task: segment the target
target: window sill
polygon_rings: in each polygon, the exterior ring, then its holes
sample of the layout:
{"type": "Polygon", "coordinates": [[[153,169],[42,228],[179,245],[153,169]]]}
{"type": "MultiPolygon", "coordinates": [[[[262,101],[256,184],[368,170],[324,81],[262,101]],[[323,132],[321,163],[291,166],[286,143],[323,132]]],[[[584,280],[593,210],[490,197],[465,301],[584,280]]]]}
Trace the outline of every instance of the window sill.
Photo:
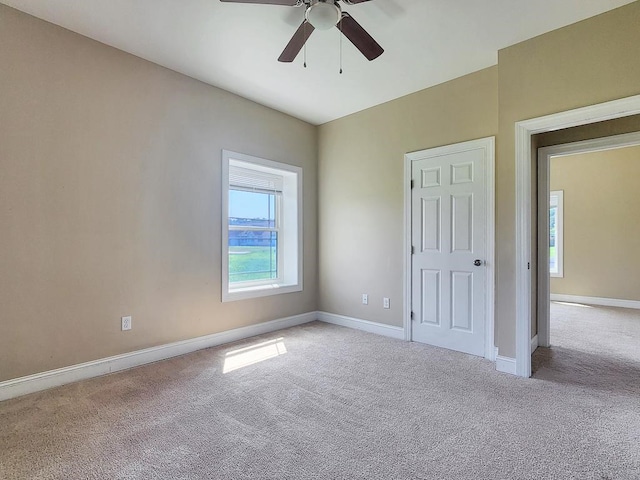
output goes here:
{"type": "Polygon", "coordinates": [[[286,285],[278,284],[251,286],[231,289],[227,292],[223,291],[222,296],[222,302],[227,302],[246,299],[283,294],[290,293],[299,292],[303,290],[301,282],[300,284],[286,285]]]}

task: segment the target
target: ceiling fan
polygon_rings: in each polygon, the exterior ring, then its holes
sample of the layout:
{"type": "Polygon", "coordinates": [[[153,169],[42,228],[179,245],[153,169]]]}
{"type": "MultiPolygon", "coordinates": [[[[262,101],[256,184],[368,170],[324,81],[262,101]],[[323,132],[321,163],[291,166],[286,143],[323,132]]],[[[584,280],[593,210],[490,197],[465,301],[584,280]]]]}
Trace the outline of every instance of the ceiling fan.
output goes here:
{"type": "MultiPolygon", "coordinates": [[[[283,62],[292,62],[303,47],[308,39],[315,29],[326,30],[336,26],[369,61],[373,60],[381,55],[384,50],[349,13],[342,11],[337,0],[220,0],[224,2],[280,5],[284,6],[305,7],[305,18],[277,60],[283,62]]],[[[354,5],[366,2],[371,0],[341,0],[348,5],[354,5]]]]}

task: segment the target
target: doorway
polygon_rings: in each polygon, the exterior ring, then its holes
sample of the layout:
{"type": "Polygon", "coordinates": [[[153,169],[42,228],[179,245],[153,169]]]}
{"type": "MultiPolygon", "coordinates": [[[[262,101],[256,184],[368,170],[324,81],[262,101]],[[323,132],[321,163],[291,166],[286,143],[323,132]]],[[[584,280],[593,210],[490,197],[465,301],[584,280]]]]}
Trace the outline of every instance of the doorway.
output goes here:
{"type": "Polygon", "coordinates": [[[577,305],[595,305],[634,308],[640,307],[636,286],[633,282],[640,259],[636,259],[637,232],[635,232],[637,199],[635,182],[640,156],[640,132],[626,134],[540,148],[538,154],[538,268],[537,329],[538,345],[548,348],[551,344],[551,300],[577,305]],[[569,252],[569,266],[565,269],[565,251],[569,252]],[[570,223],[567,225],[565,212],[568,206],[570,223]],[[565,231],[569,228],[569,242],[565,242],[565,231]]]}
{"type": "Polygon", "coordinates": [[[532,312],[532,304],[533,282],[530,268],[532,259],[537,256],[537,249],[532,249],[532,208],[534,196],[532,190],[532,175],[537,175],[532,170],[532,139],[535,134],[602,122],[613,119],[620,119],[640,114],[640,95],[635,96],[519,122],[515,123],[516,157],[516,357],[515,372],[518,376],[531,377],[531,335],[533,323],[532,312]]]}

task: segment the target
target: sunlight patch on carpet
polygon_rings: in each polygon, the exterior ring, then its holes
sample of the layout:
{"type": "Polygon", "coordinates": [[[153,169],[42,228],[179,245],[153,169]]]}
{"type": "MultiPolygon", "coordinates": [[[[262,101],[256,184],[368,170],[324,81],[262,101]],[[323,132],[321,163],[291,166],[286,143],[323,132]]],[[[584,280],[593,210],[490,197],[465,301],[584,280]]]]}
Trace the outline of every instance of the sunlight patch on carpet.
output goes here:
{"type": "Polygon", "coordinates": [[[276,357],[288,353],[284,344],[284,338],[278,338],[269,341],[231,351],[226,354],[223,369],[223,374],[276,357]]]}

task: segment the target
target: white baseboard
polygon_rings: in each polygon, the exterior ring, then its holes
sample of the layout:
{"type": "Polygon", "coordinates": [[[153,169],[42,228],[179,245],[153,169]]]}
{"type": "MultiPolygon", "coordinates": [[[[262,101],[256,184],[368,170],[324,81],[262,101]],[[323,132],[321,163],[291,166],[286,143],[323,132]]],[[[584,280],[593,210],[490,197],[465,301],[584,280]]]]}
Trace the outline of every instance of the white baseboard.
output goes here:
{"type": "MultiPolygon", "coordinates": [[[[158,346],[35,374],[6,381],[0,383],[0,401],[9,399],[63,385],[135,367],[204,349],[311,322],[315,320],[402,340],[406,339],[403,328],[325,312],[309,312],[307,313],[200,337],[158,346]]],[[[495,353],[496,371],[516,375],[516,364],[515,359],[498,355],[497,347],[495,353]]],[[[532,341],[532,352],[537,344],[537,335],[532,341]]]]}
{"type": "Polygon", "coordinates": [[[90,378],[115,372],[204,349],[287,328],[317,320],[316,312],[307,313],[275,320],[218,333],[163,345],[114,356],[6,381],[0,383],[0,401],[90,378]]]}
{"type": "Polygon", "coordinates": [[[606,306],[636,309],[640,309],[640,301],[618,299],[599,297],[582,296],[559,294],[550,294],[550,300],[552,301],[587,304],[590,305],[606,306]]]}
{"type": "Polygon", "coordinates": [[[515,358],[506,357],[498,355],[496,357],[496,370],[500,372],[509,374],[516,375],[517,371],[516,370],[516,362],[515,358]]]}
{"type": "MultiPolygon", "coordinates": [[[[496,370],[500,372],[515,375],[517,374],[516,363],[516,359],[510,357],[500,356],[498,352],[498,348],[496,346],[495,352],[495,356],[496,370]]],[[[535,335],[531,340],[531,354],[538,348],[538,335],[535,335]]]]}
{"type": "Polygon", "coordinates": [[[392,326],[360,319],[324,312],[317,312],[317,319],[323,322],[337,325],[368,332],[393,338],[403,340],[405,339],[404,333],[404,329],[401,327],[392,326]]]}

